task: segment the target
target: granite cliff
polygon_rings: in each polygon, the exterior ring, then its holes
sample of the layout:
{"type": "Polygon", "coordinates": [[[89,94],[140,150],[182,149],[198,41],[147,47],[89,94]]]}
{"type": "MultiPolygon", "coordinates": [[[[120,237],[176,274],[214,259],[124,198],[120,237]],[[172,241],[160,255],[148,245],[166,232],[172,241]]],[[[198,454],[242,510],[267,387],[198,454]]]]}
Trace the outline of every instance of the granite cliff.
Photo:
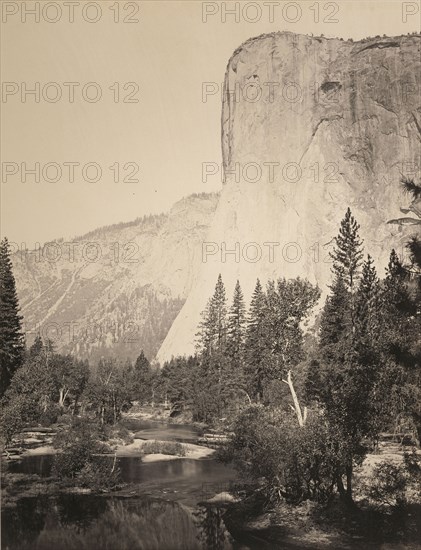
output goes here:
{"type": "Polygon", "coordinates": [[[325,294],[330,278],[329,249],[348,205],[358,220],[366,251],[373,256],[381,274],[392,246],[401,253],[412,229],[386,222],[399,216],[399,207],[409,204],[398,183],[403,176],[419,180],[421,160],[421,36],[377,37],[355,42],[281,32],[249,39],[234,52],[226,68],[221,125],[221,139],[225,181],[220,195],[195,195],[179,201],[169,213],[100,229],[66,243],[58,240],[41,250],[13,256],[14,270],[29,343],[37,332],[54,340],[58,349],[93,359],[110,354],[133,359],[142,347],[150,358],[156,355],[162,363],[173,355],[192,353],[200,314],[213,291],[217,276],[221,273],[230,299],[238,278],[248,299],[258,276],[263,283],[269,278],[302,276],[319,285],[325,294]]]}
{"type": "Polygon", "coordinates": [[[222,274],[230,300],[236,279],[240,280],[246,296],[250,296],[257,277],[264,281],[270,277],[306,277],[325,291],[330,278],[329,250],[348,205],[360,224],[366,250],[375,258],[379,272],[383,273],[392,246],[401,251],[408,235],[400,226],[387,224],[407,201],[398,185],[402,176],[420,178],[421,129],[420,82],[421,76],[420,35],[371,38],[356,42],[279,32],[250,39],[235,51],[227,66],[222,117],[222,150],[226,179],[214,218],[202,250],[202,261],[190,294],[172,326],[158,354],[161,362],[172,355],[191,353],[200,313],[213,290],[218,273],[222,274]]]}

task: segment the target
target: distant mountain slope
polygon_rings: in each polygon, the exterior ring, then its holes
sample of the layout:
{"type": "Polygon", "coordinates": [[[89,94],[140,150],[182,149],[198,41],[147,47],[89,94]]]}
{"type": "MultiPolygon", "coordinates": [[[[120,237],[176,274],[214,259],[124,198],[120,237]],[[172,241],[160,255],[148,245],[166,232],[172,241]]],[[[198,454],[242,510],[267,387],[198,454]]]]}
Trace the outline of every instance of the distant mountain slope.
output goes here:
{"type": "Polygon", "coordinates": [[[145,217],[132,222],[101,228],[74,239],[69,243],[58,240],[30,253],[16,252],[12,258],[19,298],[29,346],[38,331],[45,337],[50,337],[61,351],[74,353],[80,357],[93,360],[113,353],[123,359],[136,357],[142,347],[150,358],[154,357],[190,291],[201,259],[201,250],[218,201],[217,194],[199,194],[178,201],[168,214],[145,217]]]}

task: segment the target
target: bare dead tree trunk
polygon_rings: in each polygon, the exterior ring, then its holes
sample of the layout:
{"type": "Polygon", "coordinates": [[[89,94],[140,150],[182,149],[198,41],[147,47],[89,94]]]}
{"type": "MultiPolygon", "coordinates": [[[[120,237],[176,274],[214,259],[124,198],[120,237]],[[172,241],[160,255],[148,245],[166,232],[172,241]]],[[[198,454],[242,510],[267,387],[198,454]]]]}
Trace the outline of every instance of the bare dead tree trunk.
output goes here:
{"type": "Polygon", "coordinates": [[[67,396],[69,392],[69,390],[65,390],[65,388],[61,388],[59,392],[59,404],[60,408],[64,409],[64,403],[67,396]]]}
{"type": "Polygon", "coordinates": [[[346,496],[349,502],[352,502],[353,500],[352,486],[353,468],[352,461],[347,465],[346,470],[346,475],[347,483],[346,492],[346,496]]]}
{"type": "Polygon", "coordinates": [[[287,380],[283,380],[281,381],[288,385],[290,390],[294,405],[293,407],[292,407],[296,414],[298,421],[300,427],[303,427],[307,416],[307,410],[304,406],[304,417],[293,385],[291,374],[291,372],[289,369],[287,376],[287,380]]]}
{"type": "Polygon", "coordinates": [[[248,400],[249,405],[253,404],[252,403],[252,401],[250,397],[250,396],[247,391],[241,388],[240,387],[241,391],[243,391],[246,396],[248,400]]]}
{"type": "Polygon", "coordinates": [[[115,470],[116,462],[116,453],[115,451],[113,463],[111,471],[112,474],[115,470]]]}
{"type": "Polygon", "coordinates": [[[338,476],[337,479],[337,484],[338,490],[342,499],[345,500],[346,494],[346,493],[341,476],[338,476]]]}

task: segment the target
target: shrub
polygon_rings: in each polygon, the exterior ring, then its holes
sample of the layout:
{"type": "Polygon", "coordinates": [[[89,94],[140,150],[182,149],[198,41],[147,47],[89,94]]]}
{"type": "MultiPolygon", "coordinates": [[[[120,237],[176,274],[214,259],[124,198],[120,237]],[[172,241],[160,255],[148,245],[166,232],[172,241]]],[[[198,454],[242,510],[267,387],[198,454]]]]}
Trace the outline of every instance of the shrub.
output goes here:
{"type": "Polygon", "coordinates": [[[72,425],[74,418],[71,414],[65,413],[66,414],[62,414],[57,418],[56,423],[59,425],[64,426],[68,426],[72,425]]]}
{"type": "Polygon", "coordinates": [[[110,439],[118,440],[122,442],[126,445],[132,443],[134,439],[130,431],[124,426],[120,424],[117,424],[113,426],[104,425],[104,432],[107,438],[110,439]]]}
{"type": "Polygon", "coordinates": [[[30,396],[22,394],[23,395],[18,395],[7,401],[3,399],[1,404],[2,406],[0,422],[0,434],[3,444],[7,446],[11,443],[13,436],[20,432],[25,425],[38,420],[40,412],[35,399],[30,396]]]}
{"type": "Polygon", "coordinates": [[[61,410],[58,405],[54,403],[50,403],[45,410],[42,411],[39,419],[39,423],[43,426],[50,426],[56,422],[60,414],[61,410]]]}
{"type": "Polygon", "coordinates": [[[93,457],[91,461],[86,462],[82,469],[77,473],[76,480],[81,487],[86,487],[98,491],[110,490],[119,486],[120,482],[120,469],[115,467],[115,461],[114,457],[93,457]]]}
{"type": "Polygon", "coordinates": [[[408,486],[414,497],[417,502],[421,501],[421,456],[414,447],[411,453],[404,453],[404,463],[406,471],[409,477],[408,486]]]}
{"type": "Polygon", "coordinates": [[[162,454],[178,456],[185,456],[186,452],[184,447],[181,443],[177,442],[155,441],[147,441],[142,446],[142,451],[146,454],[162,454]]]}
{"type": "Polygon", "coordinates": [[[118,485],[120,472],[115,467],[115,461],[113,457],[101,456],[106,452],[110,452],[110,448],[101,441],[103,434],[97,425],[87,420],[76,419],[70,429],[57,435],[54,442],[54,446],[62,451],[54,456],[52,473],[63,482],[91,488],[95,490],[111,489],[118,485]]]}
{"type": "Polygon", "coordinates": [[[407,486],[407,476],[403,465],[394,463],[390,461],[385,461],[375,467],[373,471],[371,484],[368,488],[368,496],[377,503],[381,505],[392,506],[401,506],[406,503],[406,499],[405,495],[407,486]]]}
{"type": "Polygon", "coordinates": [[[421,495],[421,456],[415,449],[410,453],[405,453],[403,462],[399,463],[395,463],[390,461],[385,461],[379,464],[373,469],[372,480],[367,487],[368,496],[377,504],[381,506],[398,507],[402,507],[409,501],[419,502],[421,495]]]}
{"type": "Polygon", "coordinates": [[[298,503],[308,499],[324,503],[331,497],[335,489],[335,483],[340,467],[342,450],[337,438],[323,417],[314,412],[310,415],[304,427],[300,428],[294,415],[279,410],[272,412],[261,405],[253,405],[244,411],[234,424],[234,434],[229,444],[219,453],[222,460],[232,462],[245,479],[261,483],[263,491],[270,502],[284,498],[290,502],[298,503]]]}

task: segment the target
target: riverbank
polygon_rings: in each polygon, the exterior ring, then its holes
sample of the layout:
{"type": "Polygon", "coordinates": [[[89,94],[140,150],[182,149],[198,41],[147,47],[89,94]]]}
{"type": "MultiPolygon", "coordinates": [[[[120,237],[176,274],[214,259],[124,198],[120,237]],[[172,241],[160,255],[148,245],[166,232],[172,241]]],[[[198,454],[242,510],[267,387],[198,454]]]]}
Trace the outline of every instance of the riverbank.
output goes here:
{"type": "Polygon", "coordinates": [[[224,518],[225,524],[237,541],[254,540],[262,549],[282,547],[286,549],[307,550],[331,550],[339,548],[346,550],[379,550],[418,550],[421,537],[421,503],[413,489],[408,488],[406,492],[406,502],[401,504],[389,502],[377,502],[368,497],[368,488],[374,479],[374,468],[382,463],[398,465],[403,463],[404,454],[412,449],[388,442],[380,445],[378,453],[368,454],[361,466],[356,467],[354,485],[355,506],[345,506],[337,495],[327,504],[323,505],[309,501],[296,505],[281,502],[270,506],[259,493],[257,488],[240,502],[230,505],[224,518]]]}
{"type": "Polygon", "coordinates": [[[135,439],[134,442],[126,445],[118,445],[114,452],[117,457],[141,457],[143,462],[149,462],[163,460],[174,460],[182,458],[185,458],[197,460],[212,456],[216,450],[199,445],[187,443],[180,443],[182,451],[181,455],[166,454],[165,452],[151,453],[145,452],[146,444],[153,442],[159,444],[165,445],[166,441],[156,440],[146,440],[135,439]]]}
{"type": "Polygon", "coordinates": [[[358,509],[352,512],[344,510],[340,503],[335,501],[327,508],[307,502],[298,507],[281,504],[271,511],[260,514],[251,519],[244,521],[246,516],[243,508],[235,503],[223,518],[226,526],[237,541],[248,540],[261,541],[261,548],[278,548],[302,550],[359,550],[363,548],[367,550],[418,550],[420,537],[420,505],[410,505],[403,511],[382,511],[367,507],[358,509]]]}
{"type": "MultiPolygon", "coordinates": [[[[118,457],[136,457],[142,459],[143,462],[149,462],[163,460],[174,460],[182,458],[197,460],[210,457],[215,453],[215,450],[204,446],[184,443],[180,444],[183,451],[181,455],[167,454],[164,452],[156,452],[150,453],[144,451],[146,443],[152,443],[163,444],[167,443],[166,441],[154,440],[144,440],[136,439],[131,443],[127,444],[121,443],[116,445],[111,455],[118,457]]],[[[53,455],[60,451],[51,446],[47,446],[43,445],[41,446],[25,450],[17,459],[32,456],[49,455],[53,455]]]]}
{"type": "MultiPolygon", "coordinates": [[[[176,421],[169,417],[169,411],[162,408],[142,407],[135,405],[132,409],[123,415],[119,423],[115,426],[107,428],[105,443],[111,448],[112,454],[118,457],[138,457],[147,462],[162,460],[174,460],[178,458],[200,459],[210,457],[215,451],[208,445],[197,444],[203,431],[205,424],[185,424],[180,416],[176,421]],[[156,437],[165,425],[172,426],[177,430],[166,439],[161,439],[156,437]],[[171,449],[167,452],[167,447],[171,447],[170,442],[174,437],[174,441],[179,441],[179,453],[171,449]],[[150,452],[152,442],[160,450],[150,452]],[[191,430],[198,430],[194,435],[191,430]]],[[[60,451],[53,446],[53,438],[60,432],[66,432],[67,425],[59,425],[51,427],[35,427],[27,428],[15,437],[11,447],[4,452],[4,458],[8,461],[20,460],[25,457],[43,455],[53,455],[60,451]]]]}

